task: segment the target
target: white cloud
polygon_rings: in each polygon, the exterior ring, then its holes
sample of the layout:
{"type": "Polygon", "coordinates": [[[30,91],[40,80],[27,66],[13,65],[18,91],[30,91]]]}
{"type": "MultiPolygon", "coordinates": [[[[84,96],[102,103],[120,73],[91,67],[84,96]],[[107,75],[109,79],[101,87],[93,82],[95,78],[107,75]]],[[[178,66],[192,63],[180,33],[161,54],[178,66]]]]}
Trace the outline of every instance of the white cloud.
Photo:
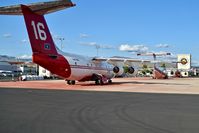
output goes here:
{"type": "Polygon", "coordinates": [[[2,37],[7,38],[11,38],[13,36],[9,33],[6,33],[2,35],[4,36],[2,37]]]}
{"type": "Polygon", "coordinates": [[[95,42],[78,42],[82,45],[95,46],[98,44],[95,42]]]}
{"type": "Polygon", "coordinates": [[[82,45],[93,46],[97,48],[108,49],[114,49],[114,47],[109,45],[102,45],[98,44],[95,42],[78,42],[82,45]]]}
{"type": "Polygon", "coordinates": [[[30,42],[26,39],[21,40],[22,43],[26,43],[30,42]]]}
{"type": "Polygon", "coordinates": [[[81,33],[80,36],[80,38],[88,38],[90,36],[87,34],[81,33]]]}
{"type": "Polygon", "coordinates": [[[144,53],[148,51],[149,49],[149,48],[143,45],[136,45],[122,44],[124,45],[120,45],[119,50],[122,51],[135,52],[144,53]]]}
{"type": "Polygon", "coordinates": [[[159,44],[155,46],[158,48],[169,48],[169,44],[159,44]]]}

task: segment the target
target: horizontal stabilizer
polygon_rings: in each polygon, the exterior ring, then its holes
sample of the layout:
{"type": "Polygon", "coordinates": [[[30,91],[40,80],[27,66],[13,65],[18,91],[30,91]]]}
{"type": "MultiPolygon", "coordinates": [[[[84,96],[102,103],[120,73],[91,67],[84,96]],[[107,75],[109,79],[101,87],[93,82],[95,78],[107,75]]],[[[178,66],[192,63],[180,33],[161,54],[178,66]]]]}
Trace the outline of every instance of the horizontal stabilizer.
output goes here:
{"type": "MultiPolygon", "coordinates": [[[[42,15],[54,12],[65,9],[66,8],[72,7],[76,5],[72,3],[71,0],[57,0],[53,1],[45,2],[40,2],[32,4],[25,5],[27,6],[35,13],[41,15],[42,15]]],[[[10,6],[0,7],[0,14],[3,15],[22,15],[22,13],[21,6],[19,5],[13,5],[15,6],[10,6]]]]}

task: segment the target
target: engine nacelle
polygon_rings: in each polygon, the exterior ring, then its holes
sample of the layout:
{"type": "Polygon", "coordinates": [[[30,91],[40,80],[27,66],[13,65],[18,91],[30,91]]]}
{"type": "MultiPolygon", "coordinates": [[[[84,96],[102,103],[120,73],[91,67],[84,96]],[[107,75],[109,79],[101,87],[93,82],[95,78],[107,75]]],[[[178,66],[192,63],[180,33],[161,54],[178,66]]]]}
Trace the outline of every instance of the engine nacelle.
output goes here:
{"type": "Polygon", "coordinates": [[[135,71],[134,67],[130,66],[132,67],[128,67],[128,72],[129,74],[133,74],[135,71]]]}
{"type": "Polygon", "coordinates": [[[121,76],[124,72],[124,71],[123,67],[114,66],[116,67],[113,68],[113,71],[117,76],[121,76]]]}

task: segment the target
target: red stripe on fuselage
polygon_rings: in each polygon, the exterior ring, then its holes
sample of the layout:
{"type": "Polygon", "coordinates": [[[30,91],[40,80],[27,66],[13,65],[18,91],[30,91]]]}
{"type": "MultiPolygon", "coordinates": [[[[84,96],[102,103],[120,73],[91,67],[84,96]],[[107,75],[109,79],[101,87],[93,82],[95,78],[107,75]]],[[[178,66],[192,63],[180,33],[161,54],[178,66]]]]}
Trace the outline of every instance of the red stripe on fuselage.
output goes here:
{"type": "Polygon", "coordinates": [[[107,71],[111,71],[111,70],[106,68],[100,67],[87,66],[79,65],[70,65],[71,68],[86,69],[95,70],[102,70],[107,71]]]}

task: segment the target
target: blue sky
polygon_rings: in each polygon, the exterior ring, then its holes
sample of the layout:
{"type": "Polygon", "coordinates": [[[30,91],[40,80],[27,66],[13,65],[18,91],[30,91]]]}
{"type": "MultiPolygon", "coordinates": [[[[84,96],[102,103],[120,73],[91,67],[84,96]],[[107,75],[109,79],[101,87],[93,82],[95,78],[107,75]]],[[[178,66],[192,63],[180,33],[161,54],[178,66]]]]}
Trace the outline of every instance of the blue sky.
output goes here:
{"type": "MultiPolygon", "coordinates": [[[[130,46],[124,48],[139,49],[151,52],[151,51],[155,52],[166,51],[176,54],[192,54],[193,60],[195,62],[199,62],[199,56],[198,52],[199,48],[199,7],[198,9],[199,1],[197,0],[125,0],[121,1],[105,0],[73,0],[73,2],[77,4],[77,6],[69,9],[46,15],[46,19],[49,27],[55,39],[56,44],[60,47],[60,42],[57,38],[57,36],[66,38],[63,42],[64,46],[63,51],[68,52],[91,56],[97,56],[95,45],[100,45],[99,56],[103,56],[107,57],[114,56],[121,56],[136,57],[135,54],[119,50],[120,46],[130,46]]],[[[25,26],[24,21],[22,16],[0,16],[0,29],[0,54],[3,55],[20,56],[27,55],[31,55],[31,49],[28,41],[28,37],[25,26]]],[[[38,2],[43,0],[14,0],[10,1],[6,0],[1,0],[0,6],[13,5],[13,4],[38,2]]]]}

